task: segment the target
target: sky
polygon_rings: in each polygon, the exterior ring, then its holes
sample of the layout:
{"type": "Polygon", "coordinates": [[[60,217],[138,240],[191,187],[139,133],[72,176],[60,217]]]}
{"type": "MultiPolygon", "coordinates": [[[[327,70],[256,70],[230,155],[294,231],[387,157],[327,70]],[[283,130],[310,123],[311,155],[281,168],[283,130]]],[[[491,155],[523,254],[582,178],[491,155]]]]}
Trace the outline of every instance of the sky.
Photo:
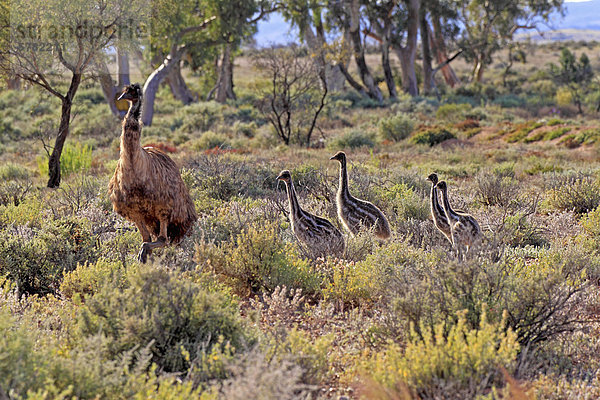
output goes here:
{"type": "MultiPolygon", "coordinates": [[[[559,29],[585,29],[600,30],[600,0],[565,0],[566,15],[564,18],[559,15],[555,15],[552,20],[552,27],[559,29]]],[[[260,21],[258,24],[258,31],[255,37],[256,41],[259,46],[267,46],[271,44],[285,44],[293,42],[297,42],[297,32],[295,29],[290,32],[290,28],[281,15],[277,13],[271,15],[268,21],[260,21]]]]}

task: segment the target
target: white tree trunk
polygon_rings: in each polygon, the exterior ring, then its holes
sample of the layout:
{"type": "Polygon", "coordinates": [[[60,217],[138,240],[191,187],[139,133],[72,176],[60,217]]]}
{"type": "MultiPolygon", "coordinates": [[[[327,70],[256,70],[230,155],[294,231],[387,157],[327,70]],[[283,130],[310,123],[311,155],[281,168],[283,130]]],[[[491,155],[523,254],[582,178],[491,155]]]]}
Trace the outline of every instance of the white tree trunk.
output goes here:
{"type": "Polygon", "coordinates": [[[142,116],[141,114],[142,123],[146,126],[151,126],[154,110],[154,103],[159,86],[162,81],[169,73],[175,64],[178,63],[181,58],[183,52],[181,51],[176,53],[174,57],[168,56],[167,57],[160,66],[153,71],[146,80],[143,89],[143,95],[142,116]]]}

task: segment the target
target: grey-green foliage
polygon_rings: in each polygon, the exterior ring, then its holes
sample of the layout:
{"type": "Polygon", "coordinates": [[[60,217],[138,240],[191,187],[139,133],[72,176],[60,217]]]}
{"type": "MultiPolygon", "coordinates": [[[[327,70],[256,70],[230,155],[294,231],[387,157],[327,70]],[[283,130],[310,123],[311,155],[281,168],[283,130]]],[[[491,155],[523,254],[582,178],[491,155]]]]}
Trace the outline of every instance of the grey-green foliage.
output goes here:
{"type": "Polygon", "coordinates": [[[414,123],[409,115],[400,112],[395,115],[381,120],[378,125],[378,131],[379,137],[383,140],[388,140],[397,141],[405,139],[413,132],[414,127],[414,123]]]}
{"type": "Polygon", "coordinates": [[[240,348],[251,338],[244,332],[236,306],[232,299],[219,292],[211,292],[193,279],[187,279],[179,272],[166,270],[157,265],[148,265],[129,273],[120,287],[115,287],[115,282],[107,282],[91,297],[87,298],[79,319],[79,335],[88,336],[101,332],[110,339],[109,350],[115,356],[125,351],[148,346],[152,356],[152,361],[162,370],[168,372],[186,371],[197,358],[210,351],[213,346],[220,343],[228,343],[235,348],[240,348]]]}
{"type": "Polygon", "coordinates": [[[514,329],[522,346],[547,340],[562,332],[572,331],[576,327],[577,319],[573,314],[583,290],[589,285],[588,277],[597,275],[600,264],[598,257],[574,246],[553,250],[541,251],[535,263],[529,263],[522,257],[505,255],[496,262],[498,243],[492,243],[482,249],[481,255],[462,262],[449,260],[446,254],[422,254],[418,257],[406,257],[403,252],[392,252],[388,249],[380,249],[371,258],[384,271],[388,271],[388,280],[382,285],[387,293],[389,303],[400,321],[411,322],[414,327],[431,326],[441,322],[452,325],[456,311],[466,310],[466,322],[475,330],[481,321],[481,308],[485,303],[489,310],[488,315],[492,320],[499,321],[504,310],[508,312],[508,325],[514,329]]]}
{"type": "Polygon", "coordinates": [[[352,129],[336,137],[328,143],[327,147],[333,151],[338,150],[349,149],[363,147],[374,147],[375,143],[371,135],[367,133],[358,129],[352,129]]]}
{"type": "Polygon", "coordinates": [[[33,230],[25,226],[15,227],[7,227],[0,231],[0,275],[5,275],[16,282],[21,292],[29,294],[55,292],[58,288],[63,272],[73,270],[80,263],[97,260],[98,254],[98,248],[95,238],[91,232],[92,228],[88,220],[76,218],[66,218],[47,221],[40,230],[33,230]]]}
{"type": "Polygon", "coordinates": [[[582,104],[583,97],[588,90],[588,87],[594,75],[589,59],[586,53],[582,53],[578,61],[575,56],[567,47],[562,49],[559,61],[560,65],[550,64],[549,71],[556,83],[560,85],[566,86],[573,97],[573,100],[578,108],[579,113],[583,113],[582,104]]]}

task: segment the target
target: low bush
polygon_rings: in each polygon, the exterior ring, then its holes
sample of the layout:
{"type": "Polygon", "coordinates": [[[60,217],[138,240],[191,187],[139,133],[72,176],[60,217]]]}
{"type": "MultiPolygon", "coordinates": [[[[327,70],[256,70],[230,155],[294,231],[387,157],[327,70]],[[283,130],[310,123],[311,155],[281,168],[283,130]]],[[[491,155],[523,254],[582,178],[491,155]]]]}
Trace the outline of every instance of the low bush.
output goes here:
{"type": "Polygon", "coordinates": [[[587,277],[596,274],[600,265],[598,258],[585,250],[572,245],[542,252],[536,261],[528,260],[523,257],[505,255],[497,261],[500,243],[492,243],[483,247],[479,256],[462,262],[448,260],[447,256],[435,253],[420,257],[400,255],[403,261],[391,264],[384,260],[378,261],[381,268],[388,271],[386,280],[381,287],[385,288],[385,297],[391,308],[390,312],[400,320],[410,322],[419,335],[421,326],[432,326],[443,322],[448,328],[455,323],[455,313],[466,309],[465,319],[470,329],[476,329],[482,321],[481,307],[487,303],[489,321],[499,322],[504,309],[508,312],[507,324],[516,332],[520,345],[526,346],[545,341],[563,332],[573,331],[576,327],[577,318],[573,313],[585,288],[589,285],[587,277]]]}
{"type": "Polygon", "coordinates": [[[480,324],[472,329],[466,321],[465,314],[458,312],[457,323],[446,333],[444,324],[440,323],[431,328],[423,326],[421,330],[422,334],[418,335],[413,331],[405,349],[396,344],[391,344],[364,363],[363,374],[391,390],[405,386],[411,397],[427,399],[457,399],[474,398],[485,394],[493,387],[503,385],[502,370],[510,371],[514,369],[519,346],[514,331],[504,329],[505,319],[496,323],[488,321],[485,310],[483,310],[480,324]]]}
{"type": "Polygon", "coordinates": [[[12,163],[6,163],[0,167],[0,181],[4,181],[23,180],[30,178],[31,174],[30,170],[20,165],[12,163]]]}
{"type": "Polygon", "coordinates": [[[191,148],[195,150],[206,150],[216,148],[230,148],[230,143],[229,139],[226,135],[217,133],[210,131],[206,131],[201,135],[199,139],[192,141],[191,148]]]}
{"type": "Polygon", "coordinates": [[[546,134],[544,137],[545,140],[549,141],[560,137],[564,135],[570,131],[571,129],[567,127],[561,127],[563,128],[558,128],[548,132],[546,134]]]}
{"type": "Polygon", "coordinates": [[[560,211],[572,211],[578,214],[583,214],[589,211],[596,209],[600,203],[600,192],[597,180],[592,177],[579,175],[568,175],[564,176],[559,176],[552,180],[549,190],[546,193],[546,197],[543,202],[543,206],[552,209],[560,211]]]}
{"type": "Polygon", "coordinates": [[[414,127],[414,123],[408,114],[398,113],[394,116],[383,119],[378,123],[378,132],[380,139],[385,140],[398,141],[408,138],[413,131],[414,127]]]}
{"type": "Polygon", "coordinates": [[[506,141],[510,143],[518,142],[524,140],[529,134],[529,133],[543,125],[541,122],[531,121],[526,121],[528,122],[521,123],[514,126],[510,132],[510,134],[506,137],[506,141]]]}
{"type": "Polygon", "coordinates": [[[515,200],[520,191],[519,184],[514,178],[514,172],[510,170],[503,171],[501,170],[497,171],[483,170],[476,175],[476,182],[477,198],[479,202],[484,205],[489,206],[497,205],[503,207],[509,207],[515,200]]]}
{"type": "Polygon", "coordinates": [[[559,118],[550,118],[546,124],[548,126],[554,126],[564,124],[565,122],[559,118]]]}
{"type": "MultiPolygon", "coordinates": [[[[92,151],[91,146],[76,141],[75,144],[66,143],[61,154],[60,163],[61,175],[66,176],[72,173],[77,172],[86,171],[91,167],[92,161],[92,151]]],[[[44,176],[48,176],[48,158],[45,156],[38,156],[36,159],[40,175],[44,176]]]]}
{"type": "Polygon", "coordinates": [[[447,130],[441,127],[432,128],[420,131],[413,135],[411,139],[412,143],[417,144],[425,144],[431,146],[438,144],[446,140],[457,138],[454,134],[447,130]]]}
{"type": "Polygon", "coordinates": [[[178,131],[184,133],[192,133],[203,132],[214,128],[218,123],[223,121],[223,111],[225,106],[215,102],[197,102],[184,107],[180,107],[177,116],[181,119],[182,123],[178,131]]]}
{"type": "Polygon", "coordinates": [[[0,232],[0,275],[6,275],[17,284],[21,293],[39,294],[57,291],[64,273],[75,269],[78,264],[88,262],[95,262],[98,256],[98,249],[95,237],[91,231],[91,226],[87,220],[75,218],[46,221],[40,231],[34,231],[25,227],[6,228],[0,232]]]}
{"type": "Polygon", "coordinates": [[[570,134],[562,138],[560,142],[562,144],[569,148],[573,148],[577,147],[581,145],[590,145],[598,142],[600,135],[600,129],[587,129],[579,132],[575,134],[570,134]]]}
{"type": "Polygon", "coordinates": [[[353,129],[343,133],[343,134],[334,138],[328,143],[327,147],[333,151],[343,149],[350,149],[362,147],[374,147],[375,143],[371,135],[368,134],[357,129],[353,129]]]}
{"type": "Polygon", "coordinates": [[[257,124],[253,121],[248,123],[244,122],[236,121],[232,127],[233,132],[237,135],[245,136],[246,137],[251,138],[255,136],[257,129],[257,124]]]}
{"type": "Polygon", "coordinates": [[[285,244],[281,239],[276,225],[264,221],[259,225],[251,225],[245,229],[231,242],[223,243],[218,250],[220,257],[213,253],[212,264],[216,272],[226,277],[237,292],[259,294],[264,291],[271,292],[280,285],[292,289],[301,289],[305,295],[312,296],[319,293],[322,277],[312,269],[308,261],[301,260],[291,244],[285,244]]]}
{"type": "Polygon", "coordinates": [[[372,265],[365,263],[340,260],[328,260],[318,267],[323,271],[326,278],[323,285],[322,295],[326,302],[334,304],[338,310],[344,310],[351,307],[364,306],[373,303],[378,292],[377,281],[378,269],[372,265]]]}
{"type": "Polygon", "coordinates": [[[197,362],[206,354],[210,354],[215,346],[230,345],[234,349],[240,349],[252,339],[245,331],[240,321],[237,306],[230,297],[219,292],[211,292],[176,271],[168,271],[156,265],[136,267],[125,275],[125,280],[121,282],[108,280],[98,288],[96,292],[87,298],[79,316],[78,335],[86,337],[101,333],[109,338],[108,349],[115,356],[129,350],[149,347],[153,361],[162,372],[180,372],[188,370],[192,363],[197,362]]]}
{"type": "Polygon", "coordinates": [[[462,120],[464,120],[467,113],[472,110],[472,106],[467,103],[454,104],[456,103],[448,103],[440,106],[436,112],[436,118],[439,119],[455,122],[462,120]]]}
{"type": "Polygon", "coordinates": [[[427,220],[430,214],[430,210],[428,202],[414,191],[411,187],[404,183],[400,183],[392,186],[391,187],[381,188],[380,195],[383,200],[392,207],[395,217],[399,219],[410,219],[427,220]]]}
{"type": "Polygon", "coordinates": [[[528,101],[524,98],[513,94],[508,94],[506,95],[502,95],[493,100],[491,104],[498,105],[503,108],[513,108],[524,107],[528,101]]]}

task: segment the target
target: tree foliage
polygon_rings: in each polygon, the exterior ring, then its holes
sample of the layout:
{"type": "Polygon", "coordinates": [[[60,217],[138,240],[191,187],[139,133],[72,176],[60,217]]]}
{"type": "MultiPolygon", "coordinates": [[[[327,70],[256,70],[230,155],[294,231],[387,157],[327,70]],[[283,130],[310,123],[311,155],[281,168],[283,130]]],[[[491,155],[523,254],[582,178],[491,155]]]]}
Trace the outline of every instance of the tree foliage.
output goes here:
{"type": "Polygon", "coordinates": [[[567,87],[572,96],[574,102],[578,108],[578,113],[583,114],[582,99],[588,84],[592,81],[594,74],[588,57],[586,53],[582,53],[579,59],[567,48],[563,48],[559,60],[560,65],[550,64],[550,73],[558,84],[567,87]]]}

